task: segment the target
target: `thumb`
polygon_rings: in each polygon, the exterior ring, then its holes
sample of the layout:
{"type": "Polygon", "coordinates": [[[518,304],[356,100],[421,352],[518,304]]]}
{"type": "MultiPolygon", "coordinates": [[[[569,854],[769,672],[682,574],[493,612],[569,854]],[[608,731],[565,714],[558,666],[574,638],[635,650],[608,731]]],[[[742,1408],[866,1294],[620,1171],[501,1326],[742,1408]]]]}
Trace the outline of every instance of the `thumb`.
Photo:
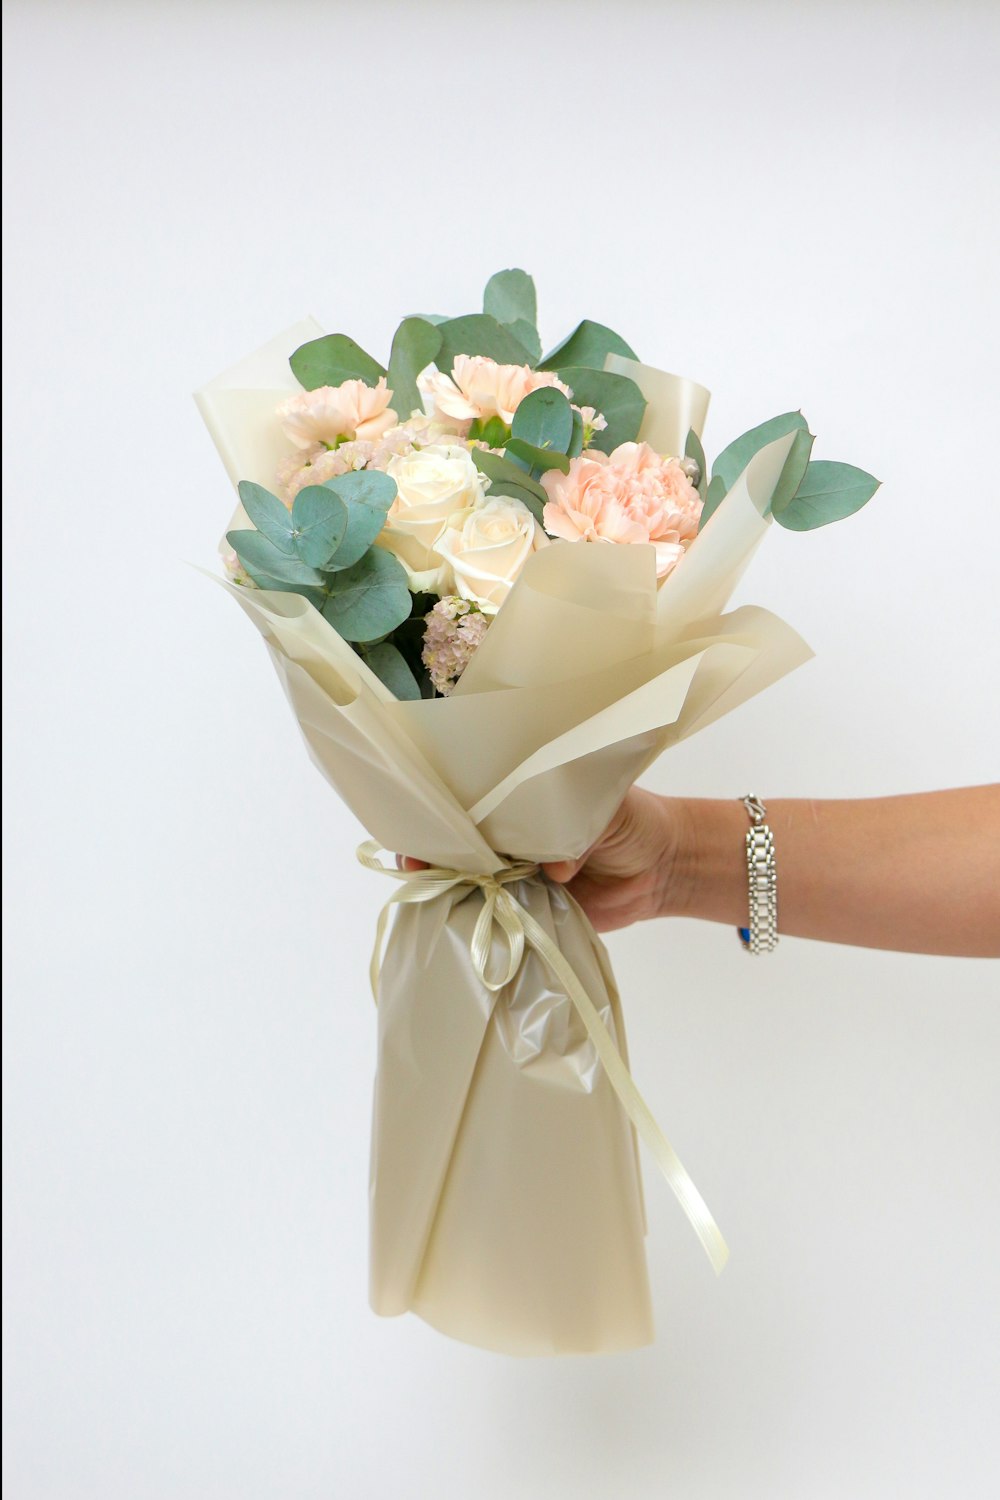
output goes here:
{"type": "Polygon", "coordinates": [[[585,857],[575,860],[566,860],[543,863],[542,868],[548,878],[557,883],[568,883],[576,874],[585,862],[585,857]]]}

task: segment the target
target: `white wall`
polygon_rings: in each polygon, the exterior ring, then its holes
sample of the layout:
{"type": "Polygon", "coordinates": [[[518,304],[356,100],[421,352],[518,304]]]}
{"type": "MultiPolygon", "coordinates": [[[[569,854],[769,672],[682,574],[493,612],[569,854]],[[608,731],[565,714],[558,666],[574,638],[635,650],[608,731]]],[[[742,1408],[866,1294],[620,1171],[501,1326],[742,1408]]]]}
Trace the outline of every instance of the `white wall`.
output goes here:
{"type": "Polygon", "coordinates": [[[471,308],[491,270],[518,263],[534,271],[550,338],[586,313],[622,329],[649,362],[696,376],[715,390],[709,449],[762,418],[801,403],[819,436],[818,454],[861,463],[886,482],[866,513],[826,532],[771,537],[742,593],[788,618],[816,647],[816,662],[659,764],[651,784],[706,795],[864,795],[997,779],[997,9],[984,4],[612,5],[22,4],[8,6],[10,310],[7,641],[10,661],[9,1491],[12,1500],[341,1500],[590,1497],[797,1500],[987,1496],[997,1480],[1000,985],[990,964],[876,954],[786,940],[774,958],[751,963],[728,930],[677,922],[613,936],[638,1079],[726,1231],[733,1259],[717,1283],[668,1191],[646,1171],[659,1342],[646,1352],[588,1361],[518,1363],[450,1343],[413,1319],[380,1322],[366,1308],[366,1157],[373,1047],[366,950],[384,888],[352,859],[360,831],[309,765],[259,640],[225,597],[185,564],[210,565],[231,495],[188,391],[307,310],[379,352],[404,311],[471,308]]]}

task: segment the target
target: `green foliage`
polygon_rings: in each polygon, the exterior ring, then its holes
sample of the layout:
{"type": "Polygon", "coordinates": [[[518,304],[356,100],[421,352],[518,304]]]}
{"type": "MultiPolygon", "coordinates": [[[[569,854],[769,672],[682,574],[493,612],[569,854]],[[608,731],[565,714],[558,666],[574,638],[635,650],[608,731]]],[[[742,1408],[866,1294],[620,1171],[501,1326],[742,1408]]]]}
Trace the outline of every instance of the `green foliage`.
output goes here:
{"type": "Polygon", "coordinates": [[[541,525],[544,506],[548,498],[544,489],[530,474],[528,470],[509,458],[479,449],[472,449],[473,462],[490,480],[488,497],[506,496],[522,501],[541,525]]]}
{"type": "Polygon", "coordinates": [[[785,510],[799,489],[808,469],[814,438],[807,428],[800,428],[794,432],[792,443],[777,483],[772,494],[770,505],[771,512],[776,515],[778,510],[785,510]]]}
{"type": "Polygon", "coordinates": [[[546,354],[539,364],[540,369],[560,371],[567,367],[586,367],[602,371],[605,357],[610,352],[629,358],[637,359],[635,352],[619,335],[609,328],[591,320],[583,320],[574,331],[546,354]]]}
{"type": "Polygon", "coordinates": [[[524,347],[533,364],[541,355],[541,345],[537,330],[537,302],[534,284],[531,277],[521,269],[510,269],[495,273],[488,282],[484,292],[483,311],[509,330],[524,347]]]}
{"type": "Polygon", "coordinates": [[[794,494],[778,506],[776,501],[773,506],[774,517],[782,526],[795,531],[811,530],[854,514],[865,505],[879,487],[879,481],[865,471],[848,464],[825,461],[809,462],[801,482],[794,494]]]}
{"type": "Polygon", "coordinates": [[[560,366],[557,372],[560,380],[572,390],[574,403],[592,407],[604,416],[608,424],[605,430],[594,435],[591,446],[609,453],[620,444],[637,438],[647,404],[638,386],[630,378],[604,371],[580,366],[560,366]]]}
{"type": "Polygon", "coordinates": [[[579,412],[571,407],[573,426],[569,444],[566,449],[567,456],[571,458],[578,456],[583,451],[584,435],[584,424],[579,412]]]}
{"type": "Polygon", "coordinates": [[[808,426],[800,411],[783,413],[751,429],[733,441],[718,455],[713,466],[713,480],[717,477],[722,479],[727,493],[737,479],[757,452],[771,442],[796,430],[808,431],[808,426]]]}
{"type": "Polygon", "coordinates": [[[700,496],[704,500],[708,484],[707,460],[702,443],[697,433],[693,429],[689,429],[685,443],[685,449],[684,456],[692,459],[697,463],[699,470],[699,476],[697,487],[700,496]]]}
{"type": "Polygon", "coordinates": [[[535,288],[532,278],[522,269],[510,269],[500,271],[491,276],[484,291],[483,311],[501,324],[524,322],[533,327],[537,324],[537,301],[535,288]]]}
{"type": "Polygon", "coordinates": [[[333,492],[347,508],[347,524],[343,539],[327,565],[338,570],[352,566],[359,561],[372,545],[384,526],[387,513],[397,495],[396,481],[380,470],[360,470],[346,473],[327,482],[323,487],[333,492]]]}
{"type": "Polygon", "coordinates": [[[386,370],[349,337],[341,333],[319,337],[301,346],[290,357],[290,366],[296,378],[305,389],[310,390],[323,386],[336,386],[349,379],[360,379],[370,385],[375,385],[380,377],[386,375],[386,370]]]}
{"type": "Polygon", "coordinates": [[[714,476],[706,489],[703,499],[703,507],[699,522],[699,531],[703,529],[707,522],[718,508],[727,493],[725,483],[720,476],[714,476]]]}
{"type": "Polygon", "coordinates": [[[388,366],[388,384],[393,393],[392,406],[401,422],[407,420],[413,411],[421,407],[421,400],[416,381],[417,375],[428,365],[435,361],[441,346],[441,336],[437,328],[428,320],[417,317],[408,317],[401,322],[394,336],[388,366]]]}
{"type": "Polygon", "coordinates": [[[361,657],[398,700],[417,700],[421,698],[421,689],[403,655],[392,643],[385,641],[372,647],[360,649],[361,657]]]}
{"type": "Polygon", "coordinates": [[[227,533],[227,540],[233,548],[249,576],[256,582],[259,574],[294,590],[297,584],[322,588],[324,581],[323,573],[304,562],[298,557],[285,552],[261,532],[254,530],[234,530],[227,533]]]}
{"type": "Polygon", "coordinates": [[[322,570],[329,566],[344,537],[348,522],[347,506],[337,493],[328,485],[305,486],[296,496],[291,515],[293,526],[291,537],[295,550],[300,558],[314,568],[322,570]]]}
{"type": "Polygon", "coordinates": [[[333,575],[329,581],[329,594],[321,611],[329,622],[347,641],[362,643],[382,640],[411,614],[412,602],[405,571],[394,555],[383,548],[372,547],[355,565],[333,575]]]}
{"type": "Polygon", "coordinates": [[[238,488],[240,500],[254,526],[283,552],[294,553],[296,549],[292,540],[293,522],[289,511],[280,499],[259,485],[248,481],[241,481],[238,488]]]}
{"type": "Polygon", "coordinates": [[[443,340],[436,361],[439,369],[450,374],[456,355],[463,354],[487,356],[502,364],[533,365],[533,360],[529,351],[510,329],[487,314],[472,314],[451,319],[437,326],[443,340]]]}
{"type": "Polygon", "coordinates": [[[511,438],[539,449],[550,449],[565,455],[573,434],[573,410],[567,397],[555,387],[542,387],[527,395],[516,408],[511,428],[511,438]]]}
{"type": "Polygon", "coordinates": [[[533,478],[550,469],[557,469],[564,473],[569,472],[570,460],[566,455],[556,450],[538,447],[523,440],[513,437],[507,442],[506,451],[512,458],[525,462],[533,478]]]}

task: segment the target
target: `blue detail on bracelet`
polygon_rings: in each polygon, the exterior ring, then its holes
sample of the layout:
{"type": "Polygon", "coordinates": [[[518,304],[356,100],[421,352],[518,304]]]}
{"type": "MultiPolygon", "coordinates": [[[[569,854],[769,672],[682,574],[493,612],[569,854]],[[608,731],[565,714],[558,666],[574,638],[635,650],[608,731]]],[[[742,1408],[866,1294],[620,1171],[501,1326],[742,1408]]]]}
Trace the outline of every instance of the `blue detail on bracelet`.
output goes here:
{"type": "Polygon", "coordinates": [[[740,928],[737,929],[740,938],[744,945],[749,945],[750,939],[750,928],[740,928]]]}

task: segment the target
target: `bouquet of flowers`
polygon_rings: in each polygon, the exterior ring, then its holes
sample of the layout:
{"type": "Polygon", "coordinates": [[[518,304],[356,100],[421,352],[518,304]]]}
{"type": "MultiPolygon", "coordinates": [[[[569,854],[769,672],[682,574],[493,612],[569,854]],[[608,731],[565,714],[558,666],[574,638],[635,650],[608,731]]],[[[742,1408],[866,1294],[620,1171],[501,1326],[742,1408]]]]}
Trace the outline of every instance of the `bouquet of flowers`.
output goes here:
{"type": "Polygon", "coordinates": [[[378,1001],[378,1053],[371,1160],[371,1303],[380,1314],[411,1310],[454,1338],[514,1354],[611,1351],[652,1339],[637,1136],[648,1144],[718,1271],[728,1252],[712,1217],[638,1091],[629,1070],[621,1005],[605,948],[568,892],[542,878],[540,862],[580,856],[598,837],[629,787],[664,749],[730,711],[809,657],[808,647],[783,622],[755,606],[724,612],[735,585],[772,522],[805,531],[857,511],[878,487],[861,469],[811,458],[813,438],[800,412],[785,413],[740,436],[708,466],[700,438],[710,395],[697,383],[645,366],[620,335],[588,319],[542,358],[531,277],[510,269],[489,279],[481,312],[459,317],[407,316],[398,327],[385,368],[345,334],[325,335],[311,322],[298,325],[207,386],[196,398],[241,499],[223,545],[227,587],[261,632],[316,765],[371,834],[358,857],[398,883],[380,919],[371,977],[378,1001]],[[415,855],[428,868],[402,872],[381,861],[379,847],[415,855]]]}

